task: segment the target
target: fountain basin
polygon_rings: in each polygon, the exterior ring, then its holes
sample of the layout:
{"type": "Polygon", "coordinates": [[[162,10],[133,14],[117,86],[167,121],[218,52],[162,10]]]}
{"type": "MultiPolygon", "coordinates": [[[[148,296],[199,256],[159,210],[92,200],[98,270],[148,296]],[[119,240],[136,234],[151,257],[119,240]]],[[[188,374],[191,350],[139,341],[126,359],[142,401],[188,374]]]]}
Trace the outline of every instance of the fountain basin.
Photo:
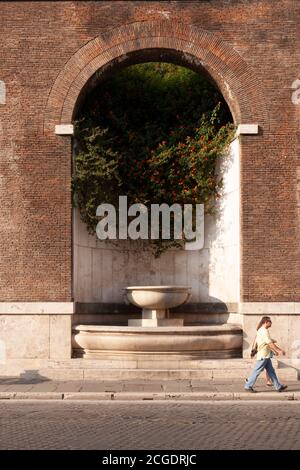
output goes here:
{"type": "Polygon", "coordinates": [[[128,320],[128,326],[155,327],[162,326],[166,327],[171,326],[183,326],[183,319],[168,319],[168,309],[174,307],[181,305],[187,302],[191,295],[191,288],[187,286],[181,286],[171,285],[169,286],[131,286],[124,288],[128,300],[135,305],[142,308],[142,319],[138,320],[128,320]]]}
{"type": "Polygon", "coordinates": [[[73,347],[76,357],[92,358],[129,359],[143,358],[151,364],[156,359],[162,358],[171,360],[199,359],[203,358],[210,359],[240,357],[242,345],[242,331],[240,326],[228,324],[220,325],[187,326],[183,327],[139,327],[92,325],[78,325],[74,327],[72,339],[73,347]]]}
{"type": "Polygon", "coordinates": [[[128,299],[131,303],[137,306],[148,309],[166,309],[175,307],[186,303],[190,297],[191,293],[191,288],[187,286],[179,286],[171,285],[169,286],[131,286],[124,288],[128,299]]]}

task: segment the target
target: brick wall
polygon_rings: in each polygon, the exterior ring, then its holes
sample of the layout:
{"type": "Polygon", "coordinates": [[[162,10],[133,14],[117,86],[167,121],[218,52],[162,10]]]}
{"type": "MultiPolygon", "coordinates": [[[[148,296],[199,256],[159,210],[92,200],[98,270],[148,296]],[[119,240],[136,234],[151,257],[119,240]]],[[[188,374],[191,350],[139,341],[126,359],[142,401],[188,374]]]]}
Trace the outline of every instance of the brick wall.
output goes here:
{"type": "Polygon", "coordinates": [[[158,45],[168,43],[169,47],[184,47],[201,57],[206,53],[202,50],[205,40],[212,55],[207,55],[207,67],[210,72],[217,69],[218,83],[231,105],[237,122],[258,122],[261,127],[259,136],[241,136],[242,282],[242,300],[247,301],[300,301],[299,212],[297,205],[297,169],[299,174],[299,140],[300,106],[292,103],[292,82],[300,76],[299,24],[300,20],[300,2],[289,0],[278,2],[270,0],[214,0],[200,2],[190,1],[155,2],[125,1],[91,2],[0,2],[0,80],[6,84],[6,103],[0,105],[0,232],[0,301],[70,301],[72,296],[72,259],[70,182],[71,168],[71,138],[54,136],[53,121],[69,116],[79,91],[75,87],[84,81],[90,58],[81,54],[99,36],[98,46],[106,57],[106,63],[114,59],[111,50],[123,41],[122,33],[132,37],[132,49],[148,44],[147,33],[155,37],[158,45]],[[74,69],[80,65],[82,71],[74,69]]]}

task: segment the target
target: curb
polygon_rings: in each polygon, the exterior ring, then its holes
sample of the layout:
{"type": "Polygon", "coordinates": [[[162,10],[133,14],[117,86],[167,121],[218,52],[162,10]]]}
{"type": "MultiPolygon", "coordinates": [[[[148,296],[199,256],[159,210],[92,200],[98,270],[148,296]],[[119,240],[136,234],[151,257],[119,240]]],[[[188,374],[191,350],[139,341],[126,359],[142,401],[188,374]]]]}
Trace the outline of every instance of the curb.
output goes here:
{"type": "Polygon", "coordinates": [[[215,401],[221,400],[232,401],[296,401],[300,401],[300,392],[287,392],[283,393],[273,392],[260,392],[252,394],[245,392],[173,392],[120,392],[30,392],[0,392],[0,400],[53,400],[60,401],[64,400],[93,401],[162,401],[215,401]]]}

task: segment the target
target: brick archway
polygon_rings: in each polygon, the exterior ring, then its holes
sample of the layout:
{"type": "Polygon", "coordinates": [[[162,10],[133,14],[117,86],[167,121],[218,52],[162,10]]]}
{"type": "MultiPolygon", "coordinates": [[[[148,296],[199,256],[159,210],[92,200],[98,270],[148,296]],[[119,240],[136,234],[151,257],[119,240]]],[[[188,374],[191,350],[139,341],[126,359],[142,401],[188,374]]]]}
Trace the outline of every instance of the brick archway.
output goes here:
{"type": "Polygon", "coordinates": [[[265,125],[267,121],[265,114],[264,98],[258,81],[251,68],[233,47],[223,40],[217,35],[194,26],[173,21],[148,21],[132,23],[103,33],[83,46],[68,61],[54,83],[49,95],[44,118],[44,132],[53,134],[55,125],[60,124],[70,124],[79,95],[86,84],[97,71],[133,52],[146,49],[167,49],[196,59],[216,83],[226,100],[231,110],[236,124],[254,122],[265,125]]]}

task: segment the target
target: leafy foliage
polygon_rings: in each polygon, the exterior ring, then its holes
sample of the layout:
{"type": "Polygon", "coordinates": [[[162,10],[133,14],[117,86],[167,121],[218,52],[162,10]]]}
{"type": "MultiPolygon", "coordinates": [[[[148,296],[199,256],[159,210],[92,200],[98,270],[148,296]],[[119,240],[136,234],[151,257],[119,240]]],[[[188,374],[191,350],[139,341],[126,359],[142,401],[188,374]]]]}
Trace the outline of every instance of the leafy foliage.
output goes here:
{"type": "MultiPolygon", "coordinates": [[[[89,232],[93,233],[97,224],[96,207],[103,202],[111,203],[118,207],[118,195],[127,195],[129,204],[139,202],[149,206],[153,203],[205,203],[206,211],[212,211],[214,198],[218,197],[221,184],[215,173],[216,160],[226,149],[232,139],[234,131],[229,110],[222,96],[211,84],[198,74],[186,68],[164,63],[146,63],[126,68],[102,84],[90,94],[75,124],[75,134],[77,145],[74,174],[72,184],[74,195],[74,202],[78,205],[82,220],[86,223],[89,232]]],[[[163,251],[162,246],[166,247],[171,245],[160,240],[156,253],[163,251]]]]}

